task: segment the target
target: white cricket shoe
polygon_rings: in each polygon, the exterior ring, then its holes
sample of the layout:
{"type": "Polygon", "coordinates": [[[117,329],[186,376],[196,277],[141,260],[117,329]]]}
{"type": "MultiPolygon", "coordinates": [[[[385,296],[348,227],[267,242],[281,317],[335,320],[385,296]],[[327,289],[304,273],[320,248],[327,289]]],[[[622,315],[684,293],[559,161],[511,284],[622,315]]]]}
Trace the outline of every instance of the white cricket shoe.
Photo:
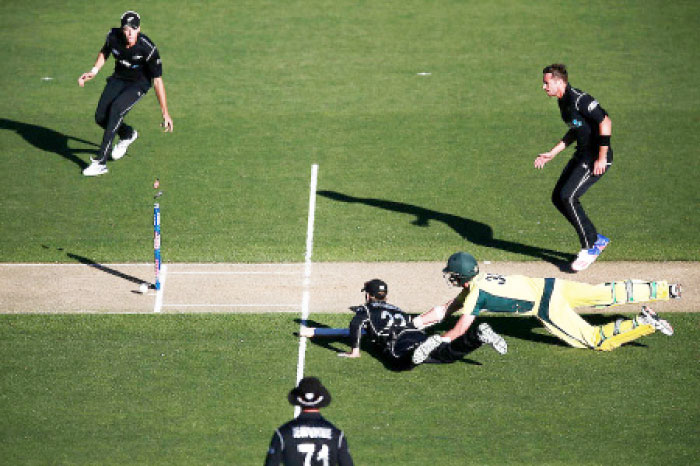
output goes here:
{"type": "Polygon", "coordinates": [[[507,353],[507,342],[498,334],[490,327],[488,323],[483,323],[479,325],[477,333],[478,339],[484,344],[488,344],[492,346],[495,351],[502,355],[507,353]]]}
{"type": "Polygon", "coordinates": [[[137,131],[134,128],[133,133],[131,138],[121,140],[116,144],[114,146],[110,157],[114,160],[118,160],[122,158],[126,153],[129,146],[137,139],[138,135],[137,131]]]}
{"type": "Polygon", "coordinates": [[[108,173],[108,170],[105,164],[100,163],[100,162],[91,158],[91,164],[87,167],[82,172],[84,176],[97,176],[108,173]]]}
{"type": "Polygon", "coordinates": [[[646,306],[642,306],[641,312],[640,313],[636,320],[639,324],[646,325],[651,325],[656,330],[660,331],[664,334],[669,336],[673,335],[674,331],[672,327],[666,320],[660,319],[656,312],[646,306]]]}
{"type": "Polygon", "coordinates": [[[412,362],[416,365],[422,364],[429,356],[432,352],[442,344],[441,336],[438,334],[436,334],[431,336],[415,349],[412,356],[412,362]]]}
{"type": "Polygon", "coordinates": [[[585,270],[597,259],[601,251],[595,246],[589,249],[582,249],[579,253],[576,259],[571,266],[572,270],[576,272],[585,270]]]}

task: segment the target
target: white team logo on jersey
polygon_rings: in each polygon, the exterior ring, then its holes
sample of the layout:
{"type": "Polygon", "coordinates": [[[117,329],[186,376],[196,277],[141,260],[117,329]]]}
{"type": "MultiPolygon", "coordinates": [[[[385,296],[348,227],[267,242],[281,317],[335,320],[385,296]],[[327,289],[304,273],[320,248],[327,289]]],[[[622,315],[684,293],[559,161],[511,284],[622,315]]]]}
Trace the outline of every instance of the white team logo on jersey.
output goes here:
{"type": "Polygon", "coordinates": [[[589,104],[588,108],[588,112],[592,112],[597,106],[598,108],[599,103],[595,100],[594,100],[589,104]]]}

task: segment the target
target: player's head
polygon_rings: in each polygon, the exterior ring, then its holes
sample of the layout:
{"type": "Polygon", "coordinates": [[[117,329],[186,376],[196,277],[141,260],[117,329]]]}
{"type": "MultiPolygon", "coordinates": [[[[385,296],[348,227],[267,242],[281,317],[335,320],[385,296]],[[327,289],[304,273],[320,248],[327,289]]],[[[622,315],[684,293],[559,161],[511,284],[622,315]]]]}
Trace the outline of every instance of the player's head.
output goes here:
{"type": "Polygon", "coordinates": [[[566,67],[564,64],[554,64],[546,66],[543,70],[543,89],[550,97],[563,95],[563,93],[568,83],[568,75],[566,67]]]}
{"type": "Polygon", "coordinates": [[[479,273],[479,269],[477,261],[471,254],[464,252],[458,252],[451,255],[448,260],[446,267],[443,270],[443,274],[447,281],[453,286],[462,287],[469,282],[479,273]]]}
{"type": "Polygon", "coordinates": [[[364,283],[364,285],[361,291],[366,292],[366,299],[368,302],[373,301],[385,301],[388,293],[388,286],[382,279],[375,278],[364,283]]]}
{"type": "Polygon", "coordinates": [[[140,16],[137,12],[129,10],[125,12],[121,17],[121,27],[127,41],[130,45],[134,45],[139,32],[140,32],[140,16]]]}
{"type": "Polygon", "coordinates": [[[328,406],[331,401],[331,396],[327,389],[322,384],[318,378],[314,377],[306,377],[301,379],[298,385],[288,393],[288,400],[292,405],[299,406],[304,410],[313,410],[322,408],[328,406]]]}

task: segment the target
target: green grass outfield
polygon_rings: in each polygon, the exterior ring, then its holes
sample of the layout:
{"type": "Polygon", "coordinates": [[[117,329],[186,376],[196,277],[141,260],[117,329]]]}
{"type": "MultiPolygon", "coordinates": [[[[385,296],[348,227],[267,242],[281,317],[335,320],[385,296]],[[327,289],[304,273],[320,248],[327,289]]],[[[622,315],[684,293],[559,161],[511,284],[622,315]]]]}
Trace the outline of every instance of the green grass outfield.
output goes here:
{"type": "MultiPolygon", "coordinates": [[[[550,192],[570,151],[538,173],[531,165],[537,154],[550,148],[565,132],[555,103],[541,91],[541,68],[555,61],[569,64],[572,83],[596,96],[612,117],[615,166],[583,200],[594,220],[614,242],[601,260],[700,260],[698,162],[700,4],[695,1],[429,1],[151,1],[133,5],[111,2],[29,0],[0,2],[0,262],[72,262],[78,256],[99,263],[151,261],[152,181],[161,178],[165,262],[270,262],[303,260],[311,163],[320,164],[314,261],[443,260],[455,250],[468,249],[482,260],[538,260],[579,249],[573,230],[549,203],[550,192]],[[102,137],[92,115],[113,61],[83,90],[76,85],[79,74],[90,69],[106,35],[124,10],[138,6],[144,31],[159,47],[175,134],[159,134],[160,114],[153,91],[126,118],[141,134],[125,159],[111,164],[108,176],[87,180],[80,173],[102,137]]],[[[0,315],[0,464],[260,464],[273,429],[293,415],[285,399],[296,374],[297,342],[290,334],[298,326],[289,315],[57,316],[0,315]]],[[[484,349],[472,355],[475,362],[394,374],[369,356],[352,362],[336,358],[332,349],[309,344],[305,373],[320,375],[336,398],[326,415],[346,430],[357,464],[698,464],[698,314],[672,315],[677,334],[671,340],[657,334],[608,355],[565,348],[521,321],[491,320],[512,346],[506,358],[484,349]]],[[[345,326],[349,316],[317,316],[325,324],[345,326]]]]}
{"type": "Polygon", "coordinates": [[[162,199],[164,260],[178,262],[303,261],[310,164],[320,164],[319,190],[332,194],[318,198],[314,260],[442,260],[455,250],[466,249],[487,260],[541,260],[541,248],[571,255],[579,250],[575,233],[549,202],[551,190],[571,150],[540,172],[532,168],[535,155],[552,147],[565,131],[555,103],[541,91],[541,67],[557,60],[569,64],[572,83],[593,94],[612,115],[615,166],[583,200],[596,223],[614,241],[603,260],[700,260],[698,205],[699,90],[697,84],[700,3],[695,1],[587,2],[498,0],[493,2],[404,0],[383,2],[315,1],[150,1],[139,7],[143,30],[160,47],[175,134],[159,134],[160,114],[153,91],[126,117],[142,134],[125,159],[111,164],[108,176],[88,180],[79,173],[102,136],[92,117],[113,60],[83,90],[76,85],[79,74],[90,69],[106,35],[127,5],[109,2],[27,0],[1,3],[0,134],[0,262],[71,262],[67,252],[101,262],[145,261],[150,259],[152,180],[160,176],[165,194],[162,199]],[[352,196],[352,203],[340,201],[338,195],[352,196]]]}
{"type": "MultiPolygon", "coordinates": [[[[509,353],[502,357],[487,347],[471,354],[470,361],[441,366],[422,366],[410,372],[391,372],[366,353],[358,360],[339,359],[334,351],[348,348],[342,341],[308,345],[306,374],[320,374],[335,399],[324,414],[345,430],[357,465],[570,464],[696,464],[700,458],[698,390],[699,383],[700,323],[698,314],[674,314],[671,319],[677,333],[671,339],[658,333],[608,354],[564,347],[540,328],[534,319],[494,318],[489,320],[509,341],[509,353]]],[[[4,464],[261,464],[274,428],[293,417],[285,396],[294,383],[298,325],[288,315],[268,315],[56,316],[3,316],[0,328],[0,439],[0,455],[4,464]]],[[[311,316],[331,326],[345,326],[350,317],[343,315],[311,316]]],[[[611,318],[588,316],[590,320],[611,318]]]]}

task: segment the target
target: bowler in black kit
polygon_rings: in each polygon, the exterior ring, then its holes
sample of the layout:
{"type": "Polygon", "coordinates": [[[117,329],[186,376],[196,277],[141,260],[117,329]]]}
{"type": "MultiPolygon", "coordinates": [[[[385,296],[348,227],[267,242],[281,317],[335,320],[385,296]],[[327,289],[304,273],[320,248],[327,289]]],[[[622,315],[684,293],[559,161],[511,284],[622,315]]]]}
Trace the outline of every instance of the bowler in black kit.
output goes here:
{"type": "Polygon", "coordinates": [[[613,160],[613,153],[610,145],[612,124],[609,115],[592,96],[570,85],[568,81],[568,72],[564,64],[553,64],[543,68],[543,90],[551,97],[556,97],[562,119],[569,129],[559,142],[549,151],[538,155],[534,163],[535,167],[540,169],[573,142],[577,142],[575,153],[564,169],[552,193],[552,201],[556,207],[575,229],[579,238],[581,249],[571,266],[572,271],[576,272],[584,270],[592,264],[609,244],[611,240],[598,231],[584,210],[579,200],[609,169],[613,160]]]}

